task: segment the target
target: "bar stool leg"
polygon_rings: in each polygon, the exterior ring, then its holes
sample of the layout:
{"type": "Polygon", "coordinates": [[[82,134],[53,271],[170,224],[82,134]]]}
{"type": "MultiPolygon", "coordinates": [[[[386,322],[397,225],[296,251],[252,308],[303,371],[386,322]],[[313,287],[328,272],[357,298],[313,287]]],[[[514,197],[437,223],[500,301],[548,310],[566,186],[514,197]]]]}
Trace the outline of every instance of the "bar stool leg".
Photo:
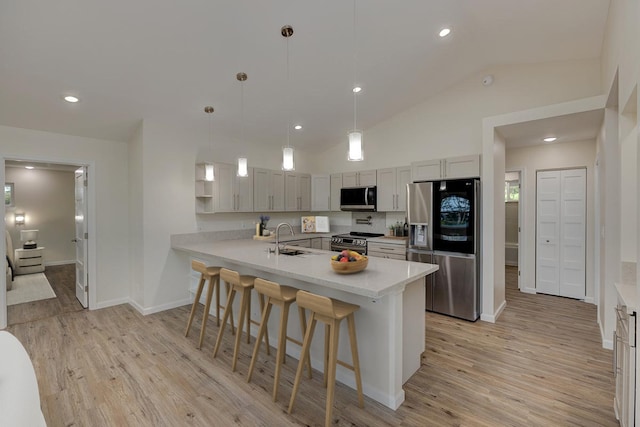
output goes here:
{"type": "Polygon", "coordinates": [[[208,320],[210,307],[212,299],[213,293],[213,289],[218,286],[219,276],[215,276],[210,278],[208,287],[206,300],[202,324],[198,349],[201,349],[205,334],[206,326],[208,320]]]}
{"type": "Polygon", "coordinates": [[[251,382],[252,375],[262,341],[262,338],[267,328],[268,321],[270,314],[272,306],[270,302],[270,298],[268,298],[265,306],[262,312],[261,322],[255,344],[249,369],[247,376],[247,382],[251,382]]]}
{"type": "MultiPolygon", "coordinates": [[[[213,353],[214,359],[217,355],[218,350],[222,341],[222,339],[227,320],[232,313],[232,306],[234,298],[236,291],[232,286],[229,292],[228,291],[228,296],[226,305],[222,321],[222,325],[219,331],[213,353]]],[[[240,329],[237,334],[240,335],[241,331],[240,329]]],[[[233,324],[231,327],[233,333],[233,324]]]]}
{"type": "MultiPolygon", "coordinates": [[[[220,278],[218,275],[217,280],[217,286],[215,287],[216,305],[216,323],[219,328],[220,324],[220,278]]],[[[232,326],[232,332],[233,330],[233,318],[231,318],[232,326]]]]}
{"type": "MultiPolygon", "coordinates": [[[[299,317],[300,318],[301,332],[303,337],[303,341],[304,341],[304,337],[306,333],[307,328],[306,317],[304,308],[298,307],[299,317]]],[[[308,378],[311,379],[312,377],[312,369],[310,359],[310,353],[311,352],[307,353],[307,360],[308,378]]]]}
{"type": "Polygon", "coordinates": [[[308,354],[311,341],[315,328],[317,322],[315,317],[315,313],[312,312],[309,321],[309,326],[306,331],[300,356],[300,361],[299,361],[294,382],[289,406],[288,413],[291,414],[295,400],[301,377],[302,371],[304,367],[304,359],[308,354]]]}
{"type": "Polygon", "coordinates": [[[355,319],[354,313],[347,316],[348,329],[349,333],[351,350],[352,354],[352,361],[354,369],[356,383],[358,395],[359,406],[362,408],[364,407],[364,403],[362,387],[360,367],[359,363],[359,359],[356,336],[355,319]]]}
{"type": "MultiPolygon", "coordinates": [[[[251,295],[250,296],[251,288],[245,288],[242,292],[241,297],[240,308],[240,312],[238,322],[239,326],[238,331],[235,342],[233,355],[232,368],[232,372],[235,372],[237,363],[237,357],[240,345],[241,338],[242,332],[242,325],[245,320],[245,315],[248,319],[250,315],[247,311],[251,295]]],[[[250,334],[247,332],[248,336],[250,334]]]]}
{"type": "MultiPolygon", "coordinates": [[[[276,366],[274,378],[274,386],[272,396],[274,403],[277,399],[277,395],[281,370],[281,366],[284,362],[286,355],[287,328],[290,303],[284,303],[281,307],[280,325],[278,339],[278,343],[276,361],[276,366]]],[[[304,361],[303,357],[300,361],[304,361]]]]}
{"type": "Polygon", "coordinates": [[[204,275],[201,274],[195,298],[192,307],[185,332],[185,336],[188,336],[189,331],[192,324],[193,319],[195,315],[196,309],[203,290],[205,280],[204,275]]]}
{"type": "Polygon", "coordinates": [[[331,425],[332,414],[334,399],[336,370],[337,364],[337,352],[339,340],[339,328],[340,320],[331,320],[330,333],[329,363],[328,383],[327,387],[326,410],[325,427],[330,427],[331,425]]]}
{"type": "Polygon", "coordinates": [[[328,383],[328,367],[330,355],[330,338],[331,328],[329,324],[327,323],[324,324],[325,331],[324,358],[323,381],[324,388],[326,388],[328,383]]]}

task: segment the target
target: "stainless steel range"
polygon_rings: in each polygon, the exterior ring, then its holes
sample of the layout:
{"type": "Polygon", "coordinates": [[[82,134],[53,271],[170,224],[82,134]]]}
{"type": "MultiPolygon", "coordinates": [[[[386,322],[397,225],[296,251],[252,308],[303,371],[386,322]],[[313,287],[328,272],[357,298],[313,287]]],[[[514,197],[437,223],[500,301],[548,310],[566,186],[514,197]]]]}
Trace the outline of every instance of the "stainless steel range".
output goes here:
{"type": "Polygon", "coordinates": [[[384,234],[380,233],[350,232],[351,233],[332,236],[331,243],[331,250],[334,251],[351,250],[363,254],[367,254],[367,238],[384,236],[384,234]]]}

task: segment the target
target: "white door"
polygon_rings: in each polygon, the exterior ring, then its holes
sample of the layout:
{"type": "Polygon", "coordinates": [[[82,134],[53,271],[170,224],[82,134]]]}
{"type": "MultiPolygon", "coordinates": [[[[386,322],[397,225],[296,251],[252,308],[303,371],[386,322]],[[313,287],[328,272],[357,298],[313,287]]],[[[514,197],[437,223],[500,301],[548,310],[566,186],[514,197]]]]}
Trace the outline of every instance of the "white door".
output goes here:
{"type": "Polygon", "coordinates": [[[559,171],[545,171],[537,173],[537,200],[536,267],[536,292],[545,293],[559,295],[559,255],[560,225],[559,221],[560,213],[560,182],[559,171]]]}
{"type": "Polygon", "coordinates": [[[87,167],[80,167],[75,174],[75,231],[76,257],[76,296],[84,308],[88,308],[88,284],[87,279],[88,275],[86,262],[87,258],[87,197],[86,193],[87,185],[87,167]]]}
{"type": "Polygon", "coordinates": [[[586,169],[581,169],[557,171],[541,171],[537,173],[537,216],[536,239],[536,292],[581,299],[585,298],[586,210],[586,169]]]}
{"type": "Polygon", "coordinates": [[[560,226],[561,234],[561,247],[560,258],[561,262],[560,277],[560,296],[581,299],[585,299],[586,263],[586,169],[561,170],[561,222],[560,226]]]}

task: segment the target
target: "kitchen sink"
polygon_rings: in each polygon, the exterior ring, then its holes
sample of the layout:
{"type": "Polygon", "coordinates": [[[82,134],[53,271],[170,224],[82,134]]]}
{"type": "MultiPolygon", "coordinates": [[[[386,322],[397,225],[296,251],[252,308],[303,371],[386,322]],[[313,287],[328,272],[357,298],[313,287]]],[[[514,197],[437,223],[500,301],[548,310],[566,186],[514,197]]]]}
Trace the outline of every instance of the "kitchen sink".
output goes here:
{"type": "Polygon", "coordinates": [[[279,254],[284,255],[293,256],[305,254],[310,253],[305,251],[294,249],[286,248],[279,251],[279,254]]]}

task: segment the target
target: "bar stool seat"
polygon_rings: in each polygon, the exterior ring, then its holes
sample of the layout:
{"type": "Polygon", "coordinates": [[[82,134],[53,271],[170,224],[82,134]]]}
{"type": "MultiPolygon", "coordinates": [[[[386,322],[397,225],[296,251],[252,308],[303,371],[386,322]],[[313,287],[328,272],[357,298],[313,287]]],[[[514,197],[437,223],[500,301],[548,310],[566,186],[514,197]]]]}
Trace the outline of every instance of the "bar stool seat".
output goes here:
{"type": "MultiPolygon", "coordinates": [[[[184,336],[188,336],[203,290],[205,283],[209,281],[200,335],[198,347],[199,350],[202,346],[205,334],[206,326],[208,320],[210,307],[214,290],[216,293],[216,322],[219,327],[220,323],[220,308],[225,308],[220,303],[220,291],[219,280],[221,267],[213,266],[208,267],[200,261],[192,260],[192,269],[201,273],[199,282],[195,297],[190,314],[184,336]]],[[[230,319],[233,334],[234,324],[232,315],[230,319]]],[[[229,292],[229,287],[227,284],[227,292],[229,292]]]]}
{"type": "Polygon", "coordinates": [[[317,321],[325,323],[324,383],[327,388],[325,426],[330,427],[334,399],[336,368],[338,364],[354,371],[358,398],[359,406],[364,407],[361,378],[357,345],[354,313],[359,310],[360,306],[299,290],[296,297],[297,303],[300,309],[307,309],[311,312],[309,326],[306,331],[292,392],[288,413],[292,411],[302,372],[305,358],[307,357],[317,321]],[[339,338],[339,329],[341,321],[346,318],[347,320],[353,366],[337,359],[337,354],[339,338]]]}
{"type": "MultiPolygon", "coordinates": [[[[240,313],[238,319],[238,330],[235,341],[232,365],[232,371],[235,373],[242,332],[242,324],[246,322],[247,343],[250,343],[250,323],[259,324],[251,319],[251,291],[254,287],[255,276],[245,275],[240,275],[237,271],[221,268],[220,273],[220,279],[231,287],[228,296],[222,320],[222,326],[219,331],[212,357],[216,357],[223,338],[227,317],[232,316],[233,308],[233,303],[236,293],[240,292],[241,296],[240,307],[240,313]]],[[[267,354],[270,354],[268,335],[264,336],[267,349],[267,354]]],[[[261,312],[264,306],[264,298],[259,294],[259,299],[261,312]]]]}
{"type": "MultiPolygon", "coordinates": [[[[278,336],[278,343],[276,359],[276,367],[275,371],[273,393],[272,397],[274,402],[276,401],[279,383],[281,369],[281,365],[285,363],[287,339],[288,340],[302,346],[302,342],[287,336],[287,328],[290,305],[296,301],[297,289],[260,278],[256,278],[254,282],[254,288],[258,293],[267,297],[263,310],[259,329],[254,348],[251,362],[247,376],[247,382],[250,382],[256,362],[263,336],[268,334],[268,322],[272,307],[276,305],[280,307],[280,320],[278,336]]],[[[304,311],[299,309],[300,318],[302,333],[304,335],[306,328],[304,311]]],[[[311,367],[309,354],[307,357],[307,363],[309,374],[311,378],[311,367]]]]}

